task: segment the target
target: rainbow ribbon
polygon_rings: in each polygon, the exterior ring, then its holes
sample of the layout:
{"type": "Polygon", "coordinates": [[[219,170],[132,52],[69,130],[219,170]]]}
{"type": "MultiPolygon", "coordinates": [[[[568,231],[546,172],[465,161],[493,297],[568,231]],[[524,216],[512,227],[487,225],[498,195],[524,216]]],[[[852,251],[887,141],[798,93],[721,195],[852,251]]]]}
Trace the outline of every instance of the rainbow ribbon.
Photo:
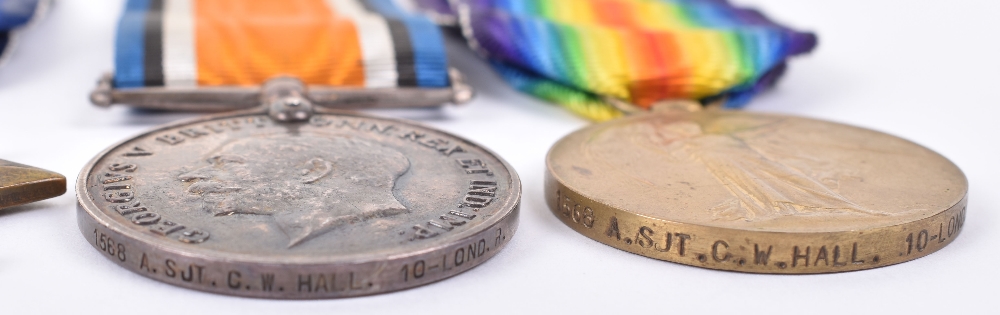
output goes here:
{"type": "Polygon", "coordinates": [[[394,87],[444,87],[449,85],[448,68],[443,40],[438,27],[425,17],[405,11],[391,0],[128,0],[118,25],[115,49],[115,88],[156,86],[177,87],[258,85],[275,76],[288,75],[297,77],[307,84],[377,88],[394,87]]]}
{"type": "Polygon", "coordinates": [[[415,0],[419,7],[435,16],[449,17],[460,24],[472,47],[489,58],[500,74],[517,89],[566,107],[576,113],[594,120],[610,119],[623,114],[607,102],[608,96],[647,108],[657,101],[669,99],[724,100],[727,107],[740,107],[758,93],[772,86],[783,72],[789,57],[809,52],[818,44],[815,34],[796,31],[773,22],[755,10],[735,7],[724,0],[415,0]]]}

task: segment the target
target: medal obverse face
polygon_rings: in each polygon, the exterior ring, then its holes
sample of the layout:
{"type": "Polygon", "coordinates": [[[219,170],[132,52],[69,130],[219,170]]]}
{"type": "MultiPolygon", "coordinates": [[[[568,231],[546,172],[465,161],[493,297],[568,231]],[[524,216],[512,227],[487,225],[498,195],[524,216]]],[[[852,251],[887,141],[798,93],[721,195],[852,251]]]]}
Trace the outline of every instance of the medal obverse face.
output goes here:
{"type": "Polygon", "coordinates": [[[368,295],[419,286],[458,274],[489,259],[505,246],[515,232],[520,194],[520,181],[508,164],[487,150],[455,136],[401,121],[348,114],[316,114],[306,123],[281,123],[261,114],[245,113],[214,116],[170,125],[136,137],[111,148],[97,157],[83,170],[77,187],[80,230],[101,253],[125,268],[159,281],[210,292],[253,297],[309,299],[368,295]]]}
{"type": "Polygon", "coordinates": [[[756,273],[824,273],[867,269],[909,261],[941,249],[956,238],[964,223],[967,183],[963,173],[943,156],[911,142],[875,131],[830,122],[785,116],[712,110],[692,113],[650,113],[594,125],[571,134],[554,145],[547,158],[546,198],[554,214],[576,231],[612,247],[654,258],[707,268],[756,273]]]}

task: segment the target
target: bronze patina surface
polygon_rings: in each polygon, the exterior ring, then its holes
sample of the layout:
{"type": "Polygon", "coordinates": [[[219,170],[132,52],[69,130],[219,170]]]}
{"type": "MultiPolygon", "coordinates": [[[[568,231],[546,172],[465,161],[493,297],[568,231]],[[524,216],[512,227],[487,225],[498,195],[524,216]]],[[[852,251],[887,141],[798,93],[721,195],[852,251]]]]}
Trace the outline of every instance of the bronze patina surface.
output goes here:
{"type": "Polygon", "coordinates": [[[66,178],[57,173],[21,164],[0,160],[0,209],[24,204],[59,196],[66,192],[66,178]]]}
{"type": "Polygon", "coordinates": [[[968,186],[962,170],[941,155],[909,141],[872,130],[805,118],[735,111],[711,110],[699,112],[654,112],[597,124],[568,135],[553,146],[547,158],[546,198],[553,213],[574,230],[607,245],[644,256],[706,268],[759,273],[823,273],[868,269],[909,261],[935,252],[954,240],[963,227],[968,186]]]}

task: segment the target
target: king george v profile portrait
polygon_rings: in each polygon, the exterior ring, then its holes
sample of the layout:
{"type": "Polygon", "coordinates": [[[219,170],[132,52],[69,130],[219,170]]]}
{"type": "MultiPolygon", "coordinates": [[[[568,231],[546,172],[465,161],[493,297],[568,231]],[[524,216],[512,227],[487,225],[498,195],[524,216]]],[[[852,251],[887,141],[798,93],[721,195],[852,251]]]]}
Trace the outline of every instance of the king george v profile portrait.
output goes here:
{"type": "Polygon", "coordinates": [[[203,209],[217,217],[233,215],[254,215],[271,216],[289,239],[288,249],[348,224],[407,213],[408,209],[394,196],[393,189],[397,179],[410,169],[410,161],[401,152],[369,141],[341,136],[275,135],[269,137],[240,139],[225,143],[207,155],[207,165],[179,175],[178,179],[189,184],[187,192],[201,198],[203,209]]]}

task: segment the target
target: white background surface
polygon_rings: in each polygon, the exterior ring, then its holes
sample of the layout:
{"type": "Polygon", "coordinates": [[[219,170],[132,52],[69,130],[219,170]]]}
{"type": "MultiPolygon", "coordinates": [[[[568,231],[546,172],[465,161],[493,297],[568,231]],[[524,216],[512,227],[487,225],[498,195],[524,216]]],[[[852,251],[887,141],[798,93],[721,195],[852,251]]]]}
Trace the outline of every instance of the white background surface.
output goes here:
{"type": "Polygon", "coordinates": [[[550,214],[542,198],[543,157],[552,142],[589,123],[558,108],[517,93],[500,81],[486,66],[455,45],[453,63],[466,73],[480,97],[467,106],[439,111],[379,112],[375,114],[416,119],[486,145],[509,161],[521,175],[524,189],[520,228],[510,245],[494,259],[464,274],[428,286],[371,297],[314,301],[280,301],[230,297],[183,289],[151,280],[118,267],[90,246],[77,229],[73,186],[78,172],[99,150],[156,125],[195,115],[191,114],[135,113],[124,108],[102,109],[91,106],[86,97],[98,75],[111,69],[114,26],[121,7],[120,1],[68,0],[59,2],[45,20],[25,33],[10,62],[0,70],[0,158],[54,170],[68,176],[71,191],[63,196],[31,205],[0,211],[0,314],[273,314],[298,313],[353,314],[373,313],[448,314],[568,313],[643,314],[725,313],[760,314],[972,313],[995,314],[1000,282],[1000,214],[1000,161],[997,90],[1000,67],[1000,1],[861,1],[743,0],[783,22],[819,33],[820,45],[815,54],[795,60],[780,87],[754,101],[746,110],[786,113],[847,123],[880,130],[918,142],[952,159],[966,174],[971,186],[967,220],[962,235],[951,245],[927,257],[899,265],[867,271],[824,275],[796,276],[756,275],[708,270],[645,258],[608,247],[576,234],[550,214]]]}

